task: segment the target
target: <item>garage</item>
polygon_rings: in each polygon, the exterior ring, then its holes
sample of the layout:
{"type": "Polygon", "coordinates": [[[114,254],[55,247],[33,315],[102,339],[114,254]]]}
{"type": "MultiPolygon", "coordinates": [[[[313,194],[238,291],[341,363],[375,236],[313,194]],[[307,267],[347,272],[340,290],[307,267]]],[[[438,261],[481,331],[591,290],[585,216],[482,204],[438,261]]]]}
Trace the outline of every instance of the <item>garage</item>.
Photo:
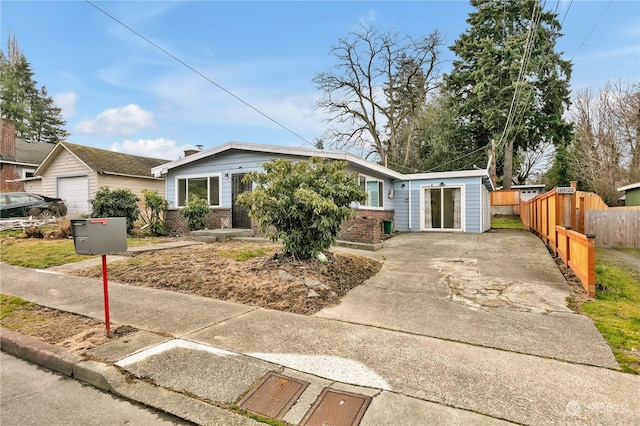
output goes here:
{"type": "Polygon", "coordinates": [[[78,216],[90,213],[89,198],[89,184],[87,176],[78,176],[74,177],[63,177],[57,179],[57,193],[59,198],[63,199],[68,209],[67,215],[72,216],[78,216]]]}

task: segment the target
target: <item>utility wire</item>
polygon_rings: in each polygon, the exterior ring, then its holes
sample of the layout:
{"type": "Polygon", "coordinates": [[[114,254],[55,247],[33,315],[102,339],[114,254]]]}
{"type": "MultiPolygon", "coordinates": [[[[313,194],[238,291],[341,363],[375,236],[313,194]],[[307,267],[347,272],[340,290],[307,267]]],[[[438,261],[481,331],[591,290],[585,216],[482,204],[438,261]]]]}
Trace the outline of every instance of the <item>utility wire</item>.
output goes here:
{"type": "Polygon", "coordinates": [[[151,45],[196,74],[203,78],[207,81],[261,115],[306,143],[312,145],[308,140],[252,105],[229,90],[217,83],[201,72],[169,52],[143,35],[124,23],[89,0],[84,1],[96,9],[151,45]]]}

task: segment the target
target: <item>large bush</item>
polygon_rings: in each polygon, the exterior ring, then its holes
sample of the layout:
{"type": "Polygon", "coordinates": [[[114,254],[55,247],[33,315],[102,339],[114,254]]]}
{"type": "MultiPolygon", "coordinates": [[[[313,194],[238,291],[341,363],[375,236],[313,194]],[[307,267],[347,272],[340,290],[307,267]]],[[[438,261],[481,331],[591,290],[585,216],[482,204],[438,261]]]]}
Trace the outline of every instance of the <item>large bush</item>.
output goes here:
{"type": "Polygon", "coordinates": [[[184,208],[180,210],[180,214],[184,219],[187,224],[189,230],[200,230],[206,228],[206,220],[209,213],[209,208],[206,200],[193,195],[190,200],[186,204],[184,208]]]}
{"type": "Polygon", "coordinates": [[[143,189],[142,194],[144,198],[144,202],[145,208],[141,215],[144,222],[147,227],[148,231],[151,235],[165,235],[165,230],[164,225],[165,215],[169,205],[168,201],[158,194],[158,192],[145,189],[143,189]]]}
{"type": "Polygon", "coordinates": [[[261,231],[273,240],[281,240],[288,255],[303,259],[310,258],[329,248],[339,234],[341,223],[355,214],[350,205],[353,201],[362,202],[366,201],[366,193],[359,187],[357,175],[346,172],[347,163],[312,157],[309,161],[302,161],[295,163],[281,159],[276,159],[262,165],[265,172],[253,172],[243,178],[256,184],[254,190],[239,195],[237,203],[247,208],[250,216],[258,221],[261,231]]]}
{"type": "Polygon", "coordinates": [[[126,221],[127,233],[130,233],[134,226],[135,221],[137,220],[140,212],[137,203],[140,199],[128,189],[117,189],[112,191],[107,187],[101,187],[96,193],[95,198],[90,200],[92,207],[91,217],[125,217],[126,221]]]}

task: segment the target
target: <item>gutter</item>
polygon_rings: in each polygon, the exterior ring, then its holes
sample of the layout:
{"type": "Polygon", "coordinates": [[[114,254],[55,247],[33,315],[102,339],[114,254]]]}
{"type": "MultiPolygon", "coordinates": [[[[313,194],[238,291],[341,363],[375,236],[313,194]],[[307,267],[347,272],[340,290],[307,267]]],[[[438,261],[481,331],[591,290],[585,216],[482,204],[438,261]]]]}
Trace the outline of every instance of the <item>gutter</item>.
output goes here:
{"type": "Polygon", "coordinates": [[[411,199],[411,180],[409,177],[408,182],[408,191],[409,189],[408,202],[409,206],[408,207],[408,228],[410,232],[412,230],[411,213],[411,204],[412,206],[411,199]]]}

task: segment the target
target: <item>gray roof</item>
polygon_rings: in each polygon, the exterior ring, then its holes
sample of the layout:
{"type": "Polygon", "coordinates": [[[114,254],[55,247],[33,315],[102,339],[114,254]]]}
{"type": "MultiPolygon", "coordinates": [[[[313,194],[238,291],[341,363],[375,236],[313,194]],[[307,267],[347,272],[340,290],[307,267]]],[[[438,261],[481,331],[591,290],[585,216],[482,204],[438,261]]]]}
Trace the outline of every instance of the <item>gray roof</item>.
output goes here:
{"type": "Polygon", "coordinates": [[[32,165],[36,167],[41,164],[55,146],[55,144],[40,142],[29,142],[23,139],[16,138],[16,152],[15,159],[3,158],[2,159],[8,162],[28,165],[32,165]]]}
{"type": "Polygon", "coordinates": [[[152,168],[169,162],[169,160],[151,158],[122,153],[63,142],[62,144],[90,168],[96,172],[103,173],[118,174],[136,176],[152,176],[151,171],[152,168]]]}
{"type": "Polygon", "coordinates": [[[36,171],[37,175],[41,173],[41,168],[45,170],[60,150],[65,149],[77,158],[89,168],[98,173],[132,176],[149,177],[153,177],[151,169],[170,161],[168,160],[151,158],[111,151],[64,142],[59,142],[56,147],[56,150],[51,153],[36,171]]]}

